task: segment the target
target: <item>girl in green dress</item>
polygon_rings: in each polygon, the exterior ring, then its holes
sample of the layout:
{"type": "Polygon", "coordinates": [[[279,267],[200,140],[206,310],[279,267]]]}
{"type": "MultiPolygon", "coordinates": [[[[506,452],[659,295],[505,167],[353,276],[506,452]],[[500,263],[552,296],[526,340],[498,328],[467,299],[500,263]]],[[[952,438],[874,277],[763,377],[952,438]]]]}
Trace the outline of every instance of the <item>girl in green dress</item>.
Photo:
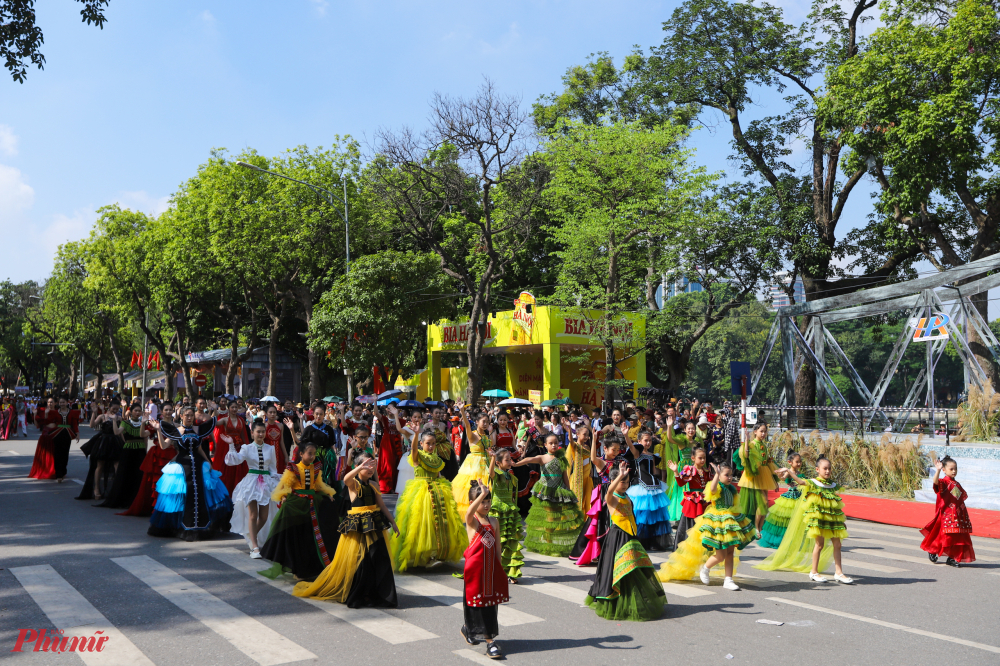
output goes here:
{"type": "Polygon", "coordinates": [[[537,463],[541,468],[541,477],[532,491],[533,499],[527,519],[527,535],[524,548],[532,552],[560,557],[568,557],[574,545],[584,517],[578,506],[578,501],[570,488],[567,471],[568,465],[558,435],[549,432],[544,441],[547,454],[520,459],[514,467],[537,463]]]}
{"type": "Polygon", "coordinates": [[[521,576],[521,568],[524,563],[521,540],[525,537],[516,497],[518,485],[516,477],[509,471],[513,465],[510,451],[506,449],[489,449],[490,464],[487,476],[492,497],[492,503],[489,515],[497,519],[499,526],[498,536],[501,543],[501,562],[510,583],[515,583],[521,576]]]}

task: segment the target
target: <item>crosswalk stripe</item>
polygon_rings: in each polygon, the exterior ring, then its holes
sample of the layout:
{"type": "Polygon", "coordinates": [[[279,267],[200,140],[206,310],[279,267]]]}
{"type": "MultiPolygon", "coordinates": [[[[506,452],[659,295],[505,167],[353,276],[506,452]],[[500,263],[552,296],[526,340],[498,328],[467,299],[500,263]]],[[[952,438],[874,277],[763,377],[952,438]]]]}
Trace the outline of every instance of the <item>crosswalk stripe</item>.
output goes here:
{"type": "Polygon", "coordinates": [[[769,597],[768,600],[846,618],[927,637],[975,648],[995,653],[1000,653],[1000,647],[983,644],[954,637],[905,626],[898,624],[876,619],[826,608],[788,599],[776,597],[769,597]]]}
{"type": "Polygon", "coordinates": [[[920,557],[888,552],[869,548],[865,548],[853,545],[849,546],[846,543],[843,549],[848,550],[854,554],[862,554],[868,556],[884,559],[922,564],[933,566],[935,565],[925,557],[920,557]]]}
{"type": "MultiPolygon", "coordinates": [[[[898,544],[894,542],[864,537],[857,538],[863,543],[868,543],[885,547],[912,548],[909,544],[898,544]]],[[[981,555],[977,553],[977,560],[981,560],[987,562],[1000,562],[1000,558],[997,557],[981,555]]],[[[926,555],[925,558],[917,558],[920,559],[926,559],[926,555]]]]}
{"type": "MultiPolygon", "coordinates": [[[[462,590],[455,590],[444,585],[418,576],[397,574],[395,578],[396,586],[417,595],[426,597],[457,609],[463,609],[462,590]]],[[[541,618],[519,611],[506,605],[502,604],[498,607],[498,623],[503,626],[512,626],[545,621],[541,618]]]]}
{"type": "Polygon", "coordinates": [[[549,582],[544,579],[525,575],[519,579],[518,585],[542,594],[573,603],[581,606],[585,605],[585,600],[588,593],[583,590],[558,583],[549,582]]]}
{"type": "Polygon", "coordinates": [[[467,659],[483,666],[495,664],[493,660],[483,654],[478,653],[470,649],[461,649],[459,650],[454,650],[452,653],[456,655],[467,659]]]}
{"type": "MultiPolygon", "coordinates": [[[[439,636],[377,609],[350,609],[340,604],[304,598],[299,599],[327,613],[391,644],[399,644],[436,638],[439,636]]],[[[248,575],[257,580],[290,594],[294,586],[285,581],[273,580],[260,575],[258,571],[265,568],[264,561],[250,559],[245,553],[233,548],[213,548],[202,551],[206,554],[248,575]]]]}
{"type": "Polygon", "coordinates": [[[908,569],[900,568],[861,561],[842,557],[842,562],[843,566],[858,569],[865,569],[885,573],[899,573],[909,571],[908,569]]]}
{"type": "Polygon", "coordinates": [[[97,631],[109,639],[104,643],[102,652],[76,652],[87,666],[154,666],[153,662],[148,658],[117,628],[59,574],[48,564],[13,568],[11,572],[34,601],[46,615],[56,629],[63,630],[65,637],[93,637],[97,631]]]}
{"type": "Polygon", "coordinates": [[[704,596],[715,595],[714,591],[708,589],[699,582],[696,587],[694,583],[690,584],[671,582],[663,582],[662,585],[666,593],[685,598],[694,598],[704,596]]]}
{"type": "Polygon", "coordinates": [[[262,666],[269,666],[317,658],[314,654],[194,584],[167,567],[147,556],[112,558],[114,562],[149,586],[153,590],[218,634],[247,656],[262,666]]]}
{"type": "MultiPolygon", "coordinates": [[[[982,544],[983,538],[977,538],[974,544],[974,550],[983,550],[993,552],[1000,552],[1000,547],[995,547],[982,544]]],[[[897,534],[893,533],[891,537],[896,538],[919,542],[923,542],[923,536],[917,535],[897,534]]],[[[858,528],[850,528],[848,532],[859,532],[865,534],[870,534],[878,536],[886,536],[884,532],[873,530],[858,528]]],[[[910,547],[909,544],[894,544],[900,547],[910,547]]],[[[985,560],[988,561],[1000,561],[1000,560],[985,560]]]]}

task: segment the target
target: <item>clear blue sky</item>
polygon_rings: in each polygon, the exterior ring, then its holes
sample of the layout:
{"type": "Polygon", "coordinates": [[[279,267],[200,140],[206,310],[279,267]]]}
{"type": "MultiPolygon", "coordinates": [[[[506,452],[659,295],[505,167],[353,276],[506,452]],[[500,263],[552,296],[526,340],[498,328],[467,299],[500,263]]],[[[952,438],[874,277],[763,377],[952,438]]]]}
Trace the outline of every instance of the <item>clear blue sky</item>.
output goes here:
{"type": "MultiPolygon", "coordinates": [[[[350,134],[364,141],[378,126],[423,125],[431,93],[471,94],[487,75],[502,91],[521,95],[527,106],[541,94],[558,90],[564,70],[600,50],[621,58],[636,44],[646,47],[662,42],[662,23],[678,3],[624,0],[612,3],[583,0],[515,1],[490,5],[449,0],[423,3],[303,0],[184,3],[111,0],[104,31],[79,22],[79,5],[71,0],[47,0],[38,4],[38,20],[45,33],[46,70],[30,70],[25,85],[0,76],[0,223],[6,250],[0,262],[0,278],[42,280],[49,274],[57,245],[87,235],[98,207],[112,203],[153,213],[162,212],[169,196],[217,146],[237,151],[250,146],[269,156],[299,144],[328,145],[333,134],[350,134]]],[[[691,139],[699,162],[714,170],[726,169],[729,150],[726,126],[700,131],[691,139]]],[[[866,191],[855,191],[844,230],[863,221],[871,207],[866,191]]],[[[788,20],[801,20],[806,3],[786,0],[788,20]]],[[[756,113],[768,113],[766,96],[756,113]]]]}

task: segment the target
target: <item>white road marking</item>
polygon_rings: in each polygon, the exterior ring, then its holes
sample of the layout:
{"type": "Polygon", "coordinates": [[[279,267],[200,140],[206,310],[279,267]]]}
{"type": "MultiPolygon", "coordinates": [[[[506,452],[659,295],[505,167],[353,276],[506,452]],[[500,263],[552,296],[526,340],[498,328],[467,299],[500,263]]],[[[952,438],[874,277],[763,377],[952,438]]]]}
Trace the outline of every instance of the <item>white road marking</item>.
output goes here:
{"type": "Polygon", "coordinates": [[[522,576],[518,584],[519,586],[556,598],[576,604],[581,606],[585,605],[585,600],[587,595],[586,591],[573,587],[557,583],[545,581],[544,579],[531,576],[522,576]]]}
{"type": "MultiPolygon", "coordinates": [[[[444,585],[421,577],[403,574],[397,574],[395,578],[396,586],[417,595],[426,597],[460,610],[463,610],[462,590],[455,590],[444,585]]],[[[498,607],[498,623],[503,626],[511,626],[544,621],[543,619],[517,610],[506,605],[502,604],[498,607]]]]}
{"type": "Polygon", "coordinates": [[[526,563],[532,562],[557,566],[571,570],[585,576],[592,575],[596,571],[596,567],[582,567],[573,563],[566,558],[559,558],[535,554],[524,553],[524,559],[526,563]]]}
{"type": "Polygon", "coordinates": [[[494,664],[496,662],[483,654],[478,653],[470,649],[462,649],[460,650],[454,650],[452,653],[470,660],[478,664],[485,666],[494,664]]]}
{"type": "Polygon", "coordinates": [[[855,620],[905,632],[963,645],[994,653],[1000,653],[1000,647],[993,646],[914,628],[894,623],[835,610],[778,597],[769,597],[768,600],[791,605],[841,617],[855,620]]]}
{"type": "MultiPolygon", "coordinates": [[[[909,544],[897,544],[893,542],[877,539],[873,539],[866,537],[862,537],[857,540],[860,543],[864,544],[868,543],[885,547],[910,548],[909,544]]],[[[977,552],[977,560],[981,560],[987,562],[1000,562],[1000,557],[980,555],[977,552]]],[[[916,558],[919,560],[925,560],[928,564],[930,561],[926,557],[922,558],[916,558]]],[[[986,548],[982,548],[981,549],[986,550],[986,548]]]]}
{"type": "MultiPolygon", "coordinates": [[[[973,545],[975,550],[982,550],[1000,553],[1000,547],[982,545],[983,537],[977,537],[973,545]]],[[[910,540],[918,542],[923,542],[923,537],[910,535],[898,534],[893,533],[890,537],[910,540]]],[[[910,544],[896,544],[892,542],[885,541],[881,541],[867,537],[861,537],[879,544],[898,547],[910,547],[910,544]]],[[[852,532],[858,532],[880,536],[887,536],[879,531],[857,528],[852,528],[852,532]]],[[[1000,559],[995,558],[991,559],[981,558],[985,561],[1000,562],[1000,559]]]]}
{"type": "Polygon", "coordinates": [[[842,557],[842,563],[844,567],[854,568],[866,570],[870,570],[885,573],[897,573],[909,571],[908,569],[899,568],[890,566],[871,563],[842,557]]]}
{"type": "MultiPolygon", "coordinates": [[[[154,666],[153,662],[147,657],[101,613],[49,565],[11,568],[11,572],[50,620],[54,628],[64,630],[64,637],[93,637],[97,631],[104,632],[100,635],[108,638],[101,652],[76,652],[87,666],[154,666]]],[[[24,650],[31,651],[33,644],[24,650]]]]}
{"type": "Polygon", "coordinates": [[[84,481],[74,478],[68,478],[65,480],[71,481],[79,485],[84,485],[84,481]]]}
{"type": "Polygon", "coordinates": [[[692,598],[711,595],[716,593],[710,590],[699,582],[697,585],[693,584],[687,584],[672,582],[663,582],[662,585],[666,593],[684,598],[692,598]]]}
{"type": "MultiPolygon", "coordinates": [[[[377,609],[350,609],[337,603],[320,601],[315,599],[299,598],[303,601],[325,612],[391,644],[399,644],[429,639],[437,638],[437,635],[377,609]]],[[[272,580],[259,574],[259,570],[266,568],[266,561],[250,559],[246,553],[233,548],[211,548],[202,552],[248,575],[257,580],[290,594],[294,586],[285,581],[272,580]]]]}
{"type": "Polygon", "coordinates": [[[317,658],[314,654],[194,584],[167,567],[147,556],[112,558],[114,562],[146,584],[155,591],[229,642],[236,648],[262,666],[269,666],[317,658]]]}

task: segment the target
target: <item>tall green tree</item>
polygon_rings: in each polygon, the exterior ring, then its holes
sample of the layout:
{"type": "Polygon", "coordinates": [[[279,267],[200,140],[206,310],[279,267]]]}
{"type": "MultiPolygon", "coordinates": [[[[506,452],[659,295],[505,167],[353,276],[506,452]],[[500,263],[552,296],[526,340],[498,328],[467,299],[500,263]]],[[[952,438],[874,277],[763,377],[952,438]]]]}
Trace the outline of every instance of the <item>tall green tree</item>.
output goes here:
{"type": "Polygon", "coordinates": [[[440,263],[436,256],[428,253],[385,251],[377,254],[365,255],[353,262],[350,273],[336,279],[317,305],[310,328],[309,344],[319,354],[328,354],[332,367],[377,368],[386,388],[394,386],[398,377],[409,377],[426,363],[426,323],[455,315],[454,282],[440,271],[440,263]]]}
{"type": "Polygon", "coordinates": [[[607,404],[613,403],[616,365],[645,344],[628,336],[625,315],[645,306],[646,257],[650,243],[658,243],[663,237],[683,232],[695,216],[695,204],[712,181],[712,177],[688,163],[692,152],[678,147],[687,135],[686,128],[668,123],[649,130],[636,123],[618,122],[606,125],[587,125],[573,121],[561,123],[551,134],[542,157],[552,174],[543,199],[555,224],[547,229],[562,247],[559,254],[562,261],[555,300],[586,313],[594,309],[602,313],[590,320],[591,337],[605,349],[606,377],[598,379],[604,387],[607,404]]]}
{"type": "MultiPolygon", "coordinates": [[[[23,83],[26,77],[28,65],[33,64],[39,69],[44,69],[45,57],[39,50],[44,40],[42,29],[37,23],[34,5],[36,0],[1,0],[0,5],[0,54],[14,81],[23,83]]],[[[80,12],[82,22],[102,28],[107,19],[104,15],[104,9],[111,0],[76,0],[84,5],[80,12]]]]}

